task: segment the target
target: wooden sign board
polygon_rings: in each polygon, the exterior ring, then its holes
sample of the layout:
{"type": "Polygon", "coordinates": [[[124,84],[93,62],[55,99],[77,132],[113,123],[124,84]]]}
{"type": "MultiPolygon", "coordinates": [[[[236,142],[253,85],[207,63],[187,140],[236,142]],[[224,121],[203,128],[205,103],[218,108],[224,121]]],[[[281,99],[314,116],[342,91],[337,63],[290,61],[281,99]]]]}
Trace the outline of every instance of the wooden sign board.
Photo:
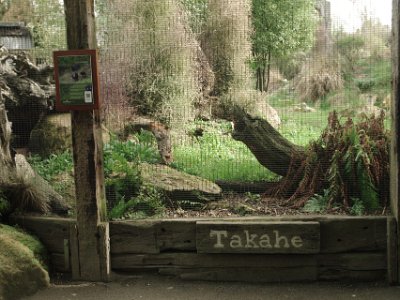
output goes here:
{"type": "Polygon", "coordinates": [[[97,64],[97,54],[96,50],[71,50],[67,51],[56,51],[53,53],[54,61],[55,78],[56,88],[56,103],[55,107],[57,111],[69,111],[73,110],[86,111],[94,110],[99,108],[99,90],[97,64]]]}
{"type": "Polygon", "coordinates": [[[196,240],[198,253],[250,253],[293,254],[300,254],[319,253],[320,249],[320,227],[319,222],[225,222],[199,221],[196,225],[196,240]]]}

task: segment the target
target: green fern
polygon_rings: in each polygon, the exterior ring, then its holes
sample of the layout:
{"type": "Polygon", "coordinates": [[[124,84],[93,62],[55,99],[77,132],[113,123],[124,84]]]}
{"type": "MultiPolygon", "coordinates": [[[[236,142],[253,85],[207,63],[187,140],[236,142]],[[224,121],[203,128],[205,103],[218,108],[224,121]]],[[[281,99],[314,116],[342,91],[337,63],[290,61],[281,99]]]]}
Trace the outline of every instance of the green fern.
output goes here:
{"type": "Polygon", "coordinates": [[[327,189],[324,190],[324,195],[322,195],[316,194],[307,201],[303,209],[303,211],[307,212],[316,213],[325,213],[327,209],[330,197],[330,191],[327,189]]]}

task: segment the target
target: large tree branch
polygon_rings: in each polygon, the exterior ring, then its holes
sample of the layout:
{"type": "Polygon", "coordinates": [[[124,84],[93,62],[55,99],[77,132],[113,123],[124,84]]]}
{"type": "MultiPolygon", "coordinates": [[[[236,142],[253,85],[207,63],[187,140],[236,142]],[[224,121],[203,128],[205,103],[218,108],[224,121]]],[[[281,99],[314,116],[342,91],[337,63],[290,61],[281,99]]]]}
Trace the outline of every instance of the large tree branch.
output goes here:
{"type": "Polygon", "coordinates": [[[237,105],[230,103],[224,104],[219,104],[214,111],[214,115],[233,122],[234,126],[232,137],[236,140],[243,142],[255,156],[260,163],[268,169],[277,174],[283,176],[287,175],[293,156],[300,158],[305,157],[305,148],[294,144],[281,135],[267,120],[257,117],[253,117],[242,108],[237,105]]]}

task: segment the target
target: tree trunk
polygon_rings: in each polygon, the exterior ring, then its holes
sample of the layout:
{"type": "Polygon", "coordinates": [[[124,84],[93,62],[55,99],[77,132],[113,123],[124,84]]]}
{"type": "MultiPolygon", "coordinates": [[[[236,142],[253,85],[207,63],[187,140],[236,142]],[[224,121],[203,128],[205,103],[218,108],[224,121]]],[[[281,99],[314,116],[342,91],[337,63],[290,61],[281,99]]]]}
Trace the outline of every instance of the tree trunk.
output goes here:
{"type": "Polygon", "coordinates": [[[224,103],[215,108],[214,115],[220,118],[232,121],[234,125],[234,129],[232,136],[235,140],[243,142],[256,157],[260,164],[264,166],[271,171],[281,176],[286,176],[292,163],[292,158],[295,157],[300,161],[305,159],[305,148],[294,144],[282,136],[275,128],[262,118],[254,117],[247,113],[244,109],[230,103],[224,103]]]}
{"type": "Polygon", "coordinates": [[[267,64],[267,70],[264,69],[264,81],[265,79],[265,72],[267,77],[267,82],[265,84],[264,91],[267,92],[268,92],[270,83],[271,64],[271,52],[268,53],[267,64]]]}
{"type": "Polygon", "coordinates": [[[0,69],[2,73],[0,80],[0,191],[4,192],[12,208],[46,213],[50,211],[63,214],[71,208],[63,199],[45,180],[35,173],[23,156],[17,155],[17,160],[11,153],[11,137],[13,132],[13,141],[18,137],[19,129],[29,122],[29,126],[25,125],[23,135],[29,137],[31,130],[47,109],[47,101],[54,92],[48,80],[52,69],[47,67],[41,69],[32,64],[25,55],[11,55],[4,48],[0,58],[0,69]]]}

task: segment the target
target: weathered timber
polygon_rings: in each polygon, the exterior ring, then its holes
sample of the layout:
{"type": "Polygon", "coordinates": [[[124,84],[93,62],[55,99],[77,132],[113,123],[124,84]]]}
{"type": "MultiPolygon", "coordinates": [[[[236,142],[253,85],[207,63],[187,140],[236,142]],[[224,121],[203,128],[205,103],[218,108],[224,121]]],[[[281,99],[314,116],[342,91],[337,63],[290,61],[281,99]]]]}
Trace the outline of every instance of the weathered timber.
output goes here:
{"type": "Polygon", "coordinates": [[[400,190],[399,179],[400,173],[398,152],[400,148],[400,140],[399,136],[400,130],[400,56],[400,41],[399,37],[400,31],[400,20],[399,16],[400,12],[400,5],[398,1],[393,0],[393,32],[392,57],[393,66],[392,71],[392,83],[393,89],[392,89],[391,114],[392,123],[391,150],[391,159],[390,163],[391,171],[390,177],[391,185],[391,208],[396,219],[399,223],[400,209],[400,204],[399,200],[400,190]]]}
{"type": "Polygon", "coordinates": [[[389,284],[397,284],[399,281],[399,271],[397,267],[398,257],[399,257],[397,241],[398,235],[397,220],[393,217],[389,217],[387,221],[387,279],[389,284]]]}
{"type": "Polygon", "coordinates": [[[274,255],[252,254],[209,254],[187,253],[181,253],[144,254],[125,254],[112,256],[112,266],[113,270],[121,270],[139,269],[144,267],[163,268],[174,266],[184,268],[210,268],[214,267],[218,268],[251,267],[255,268],[260,267],[288,268],[316,266],[317,262],[316,255],[274,255]]]}
{"type": "Polygon", "coordinates": [[[326,219],[320,222],[321,230],[321,253],[332,253],[356,251],[373,251],[386,250],[386,218],[372,217],[354,217],[345,219],[337,218],[326,219]]]}
{"type": "Polygon", "coordinates": [[[70,231],[69,243],[70,247],[70,267],[72,275],[72,278],[79,278],[80,274],[80,263],[79,250],[78,233],[77,224],[75,223],[70,225],[70,231]]]}
{"type": "MultiPolygon", "coordinates": [[[[287,216],[283,217],[261,217],[230,219],[222,219],[217,221],[207,220],[212,223],[231,222],[235,224],[245,223],[286,222],[320,222],[321,238],[321,244],[320,248],[322,253],[334,253],[356,251],[385,251],[386,247],[386,217],[357,217],[335,216],[287,216]]],[[[182,251],[191,252],[196,250],[196,221],[201,222],[206,222],[201,219],[187,219],[183,220],[161,220],[153,221],[111,222],[110,232],[111,236],[111,250],[112,254],[134,253],[140,254],[170,251],[182,251]]]]}
{"type": "Polygon", "coordinates": [[[356,282],[375,281],[381,281],[385,279],[386,274],[386,270],[375,270],[359,271],[345,270],[330,269],[323,271],[318,275],[318,280],[333,281],[352,281],[356,282]]]}
{"type": "Polygon", "coordinates": [[[71,271],[69,260],[68,263],[65,259],[65,255],[62,253],[51,253],[50,256],[50,269],[52,272],[63,273],[70,273],[71,271]]]}
{"type": "Polygon", "coordinates": [[[41,217],[25,216],[16,216],[11,219],[13,223],[17,224],[26,230],[32,233],[38,237],[50,253],[64,253],[64,240],[69,238],[70,226],[76,221],[72,219],[58,218],[41,217]]]}
{"type": "MultiPolygon", "coordinates": [[[[96,281],[109,281],[109,266],[105,266],[109,263],[108,239],[103,238],[104,228],[102,222],[106,222],[106,210],[104,180],[101,125],[100,111],[72,111],[71,120],[76,197],[77,223],[76,240],[78,253],[79,269],[73,272],[73,279],[96,281]]],[[[97,48],[95,28],[94,0],[64,0],[68,50],[85,49],[93,49],[97,48]]]]}
{"type": "Polygon", "coordinates": [[[317,280],[317,270],[316,266],[304,266],[306,267],[284,268],[273,268],[268,267],[258,268],[236,268],[238,267],[230,268],[190,268],[192,269],[176,268],[165,269],[161,272],[165,274],[174,273],[184,280],[222,281],[245,282],[267,282],[271,283],[278,282],[292,282],[315,281],[317,280]]]}
{"type": "Polygon", "coordinates": [[[158,253],[159,251],[156,240],[156,229],[154,223],[150,222],[146,223],[134,222],[130,223],[126,222],[111,222],[110,225],[110,248],[111,254],[128,253],[158,253]]]}
{"type": "Polygon", "coordinates": [[[314,280],[381,280],[385,277],[386,267],[386,254],[382,252],[360,252],[354,253],[289,255],[235,254],[207,254],[185,253],[174,253],[139,255],[112,255],[112,268],[116,271],[132,271],[156,269],[162,274],[175,275],[185,279],[243,281],[263,281],[268,282],[314,280]],[[277,274],[278,278],[272,278],[264,272],[272,274],[277,274]],[[249,275],[254,271],[257,276],[249,275]],[[242,274],[247,274],[244,280],[242,274]],[[229,272],[230,276],[225,275],[229,272]]]}
{"type": "Polygon", "coordinates": [[[156,224],[156,238],[157,246],[160,252],[167,251],[196,251],[196,223],[192,221],[182,221],[178,222],[174,221],[164,221],[156,224]]]}
{"type": "Polygon", "coordinates": [[[196,225],[196,245],[198,253],[296,253],[318,253],[320,249],[320,227],[318,222],[221,222],[199,221],[196,225]]]}
{"type": "MultiPolygon", "coordinates": [[[[397,233],[397,242],[393,241],[393,243],[397,244],[397,263],[394,258],[391,262],[392,266],[390,267],[392,270],[397,269],[397,273],[400,274],[400,203],[399,199],[400,193],[400,187],[399,180],[400,174],[399,157],[398,153],[400,148],[400,140],[399,136],[400,132],[400,61],[399,57],[400,45],[400,40],[399,36],[400,32],[400,5],[399,1],[393,0],[393,6],[392,11],[393,15],[392,20],[392,26],[393,40],[391,48],[392,50],[392,89],[391,114],[392,125],[391,136],[390,170],[390,187],[391,209],[396,219],[397,233]]],[[[397,274],[399,284],[400,282],[400,276],[397,274]]]]}
{"type": "Polygon", "coordinates": [[[317,255],[318,267],[322,269],[326,269],[328,268],[349,270],[356,271],[381,270],[386,270],[387,266],[386,259],[386,252],[352,252],[350,253],[322,254],[317,255]]]}
{"type": "Polygon", "coordinates": [[[363,252],[359,253],[350,253],[332,254],[318,255],[318,280],[335,280],[368,281],[383,280],[386,276],[387,271],[386,258],[386,254],[383,252],[363,252]]]}

